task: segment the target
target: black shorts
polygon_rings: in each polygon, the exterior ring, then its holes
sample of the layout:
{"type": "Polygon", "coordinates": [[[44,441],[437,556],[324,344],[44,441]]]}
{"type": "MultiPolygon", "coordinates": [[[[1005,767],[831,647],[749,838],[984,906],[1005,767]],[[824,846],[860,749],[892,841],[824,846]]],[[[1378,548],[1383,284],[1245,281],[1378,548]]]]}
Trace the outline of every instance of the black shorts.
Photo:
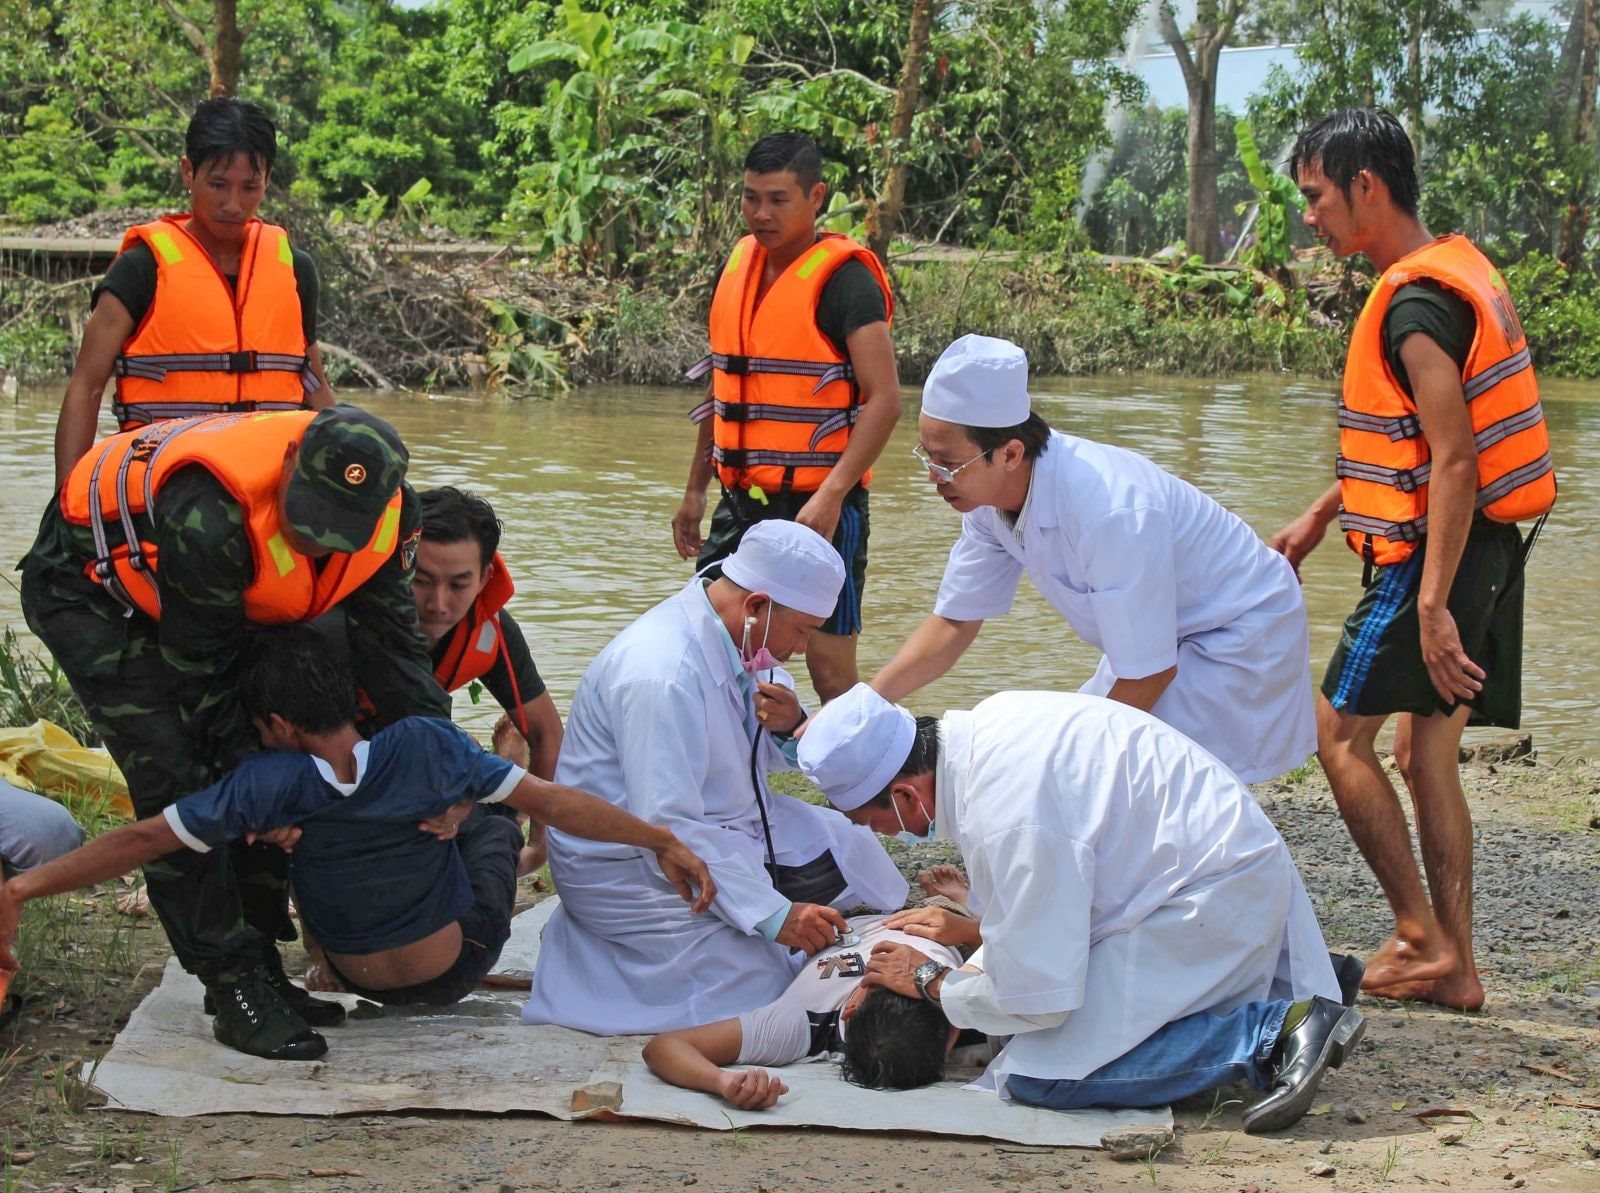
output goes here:
{"type": "MultiPolygon", "coordinates": [[[[832,542],[845,564],[846,579],[833,612],[819,631],[837,635],[858,634],[862,627],[861,606],[867,568],[869,527],[868,490],[858,484],[844,499],[832,542]]],[[[699,571],[720,562],[734,551],[747,528],[773,518],[791,521],[813,494],[796,492],[769,494],[765,504],[754,499],[744,490],[725,488],[712,517],[710,531],[696,562],[699,571]]]]}
{"type": "Polygon", "coordinates": [[[386,1005],[452,1005],[473,992],[495,965],[509,936],[517,886],[516,867],[523,840],[522,831],[515,821],[489,813],[493,805],[478,804],[459,830],[456,840],[473,891],[474,905],[458,920],[463,938],[461,950],[452,966],[435,977],[413,986],[381,990],[364,987],[339,971],[329,960],[329,967],[346,990],[386,1005]]]}
{"type": "MultiPolygon", "coordinates": [[[[1322,691],[1336,710],[1360,717],[1408,712],[1423,715],[1452,711],[1458,706],[1439,697],[1421,656],[1417,598],[1427,544],[1424,540],[1408,560],[1381,568],[1346,623],[1322,683],[1322,691]]],[[[1482,689],[1471,704],[1470,724],[1518,728],[1520,719],[1524,581],[1524,543],[1516,526],[1478,518],[1472,525],[1447,602],[1466,654],[1486,672],[1482,689]]]]}

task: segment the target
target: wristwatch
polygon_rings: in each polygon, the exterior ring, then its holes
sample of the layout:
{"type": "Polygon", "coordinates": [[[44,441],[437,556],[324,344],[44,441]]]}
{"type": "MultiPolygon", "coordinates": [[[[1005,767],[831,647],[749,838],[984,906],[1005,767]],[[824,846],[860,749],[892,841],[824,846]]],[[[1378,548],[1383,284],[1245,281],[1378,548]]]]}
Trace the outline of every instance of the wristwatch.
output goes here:
{"type": "Polygon", "coordinates": [[[929,992],[929,986],[949,971],[950,967],[931,959],[916,965],[912,975],[914,985],[921,999],[932,1001],[939,1001],[937,997],[929,992]]]}

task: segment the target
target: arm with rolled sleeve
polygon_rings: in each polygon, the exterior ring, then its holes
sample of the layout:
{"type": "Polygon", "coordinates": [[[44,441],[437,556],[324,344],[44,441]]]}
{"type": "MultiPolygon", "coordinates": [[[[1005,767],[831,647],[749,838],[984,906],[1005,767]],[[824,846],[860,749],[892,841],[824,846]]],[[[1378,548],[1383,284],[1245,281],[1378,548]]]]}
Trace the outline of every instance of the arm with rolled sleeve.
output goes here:
{"type": "Polygon", "coordinates": [[[420,533],[420,508],[414,491],[406,484],[396,548],[377,573],[341,603],[345,612],[352,667],[359,687],[368,694],[376,709],[375,723],[381,728],[406,716],[449,718],[451,701],[435,679],[427,645],[419,626],[411,583],[415,563],[413,538],[420,533]]]}
{"type": "MultiPolygon", "coordinates": [[[[667,829],[707,863],[718,890],[710,912],[745,934],[756,935],[759,925],[774,919],[780,928],[790,902],[773,888],[770,876],[758,860],[729,847],[743,836],[707,822],[702,791],[710,771],[711,738],[699,694],[675,683],[645,680],[623,683],[614,694],[615,728],[627,809],[640,819],[667,829]]],[[[743,741],[721,744],[721,748],[748,750],[743,741]]],[[[774,746],[769,754],[781,757],[774,746]]]]}
{"type": "Polygon", "coordinates": [[[997,515],[992,509],[981,509],[963,515],[961,535],[951,549],[934,607],[935,615],[954,621],[981,621],[1010,612],[1023,572],[1022,561],[1009,553],[1001,543],[992,524],[997,515]]]}
{"type": "Polygon", "coordinates": [[[1015,1034],[1058,1026],[1083,1000],[1090,942],[1090,915],[1094,883],[1094,854],[1087,845],[1034,826],[1020,826],[977,841],[968,860],[973,877],[987,870],[994,903],[986,909],[983,922],[984,945],[973,960],[983,971],[961,970],[946,975],[939,995],[949,1023],[998,1035],[1015,1034]]]}

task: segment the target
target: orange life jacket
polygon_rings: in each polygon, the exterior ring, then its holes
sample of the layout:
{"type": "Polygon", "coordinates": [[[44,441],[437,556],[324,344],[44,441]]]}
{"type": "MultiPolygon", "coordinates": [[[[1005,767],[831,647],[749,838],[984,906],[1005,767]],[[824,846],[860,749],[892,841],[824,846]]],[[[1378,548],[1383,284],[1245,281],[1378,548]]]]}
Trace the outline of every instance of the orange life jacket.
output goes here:
{"type": "Polygon", "coordinates": [[[1408,559],[1426,533],[1431,455],[1413,398],[1407,395],[1383,357],[1383,320],[1392,299],[1403,286],[1427,278],[1468,300],[1476,316],[1476,333],[1463,370],[1463,386],[1477,448],[1478,482],[1476,509],[1495,521],[1510,523],[1548,513],[1556,498],[1556,480],[1536,381],[1523,331],[1501,274],[1468,239],[1449,234],[1391,264],[1375,285],[1353,329],[1344,376],[1337,472],[1341,485],[1341,526],[1351,547],[1371,564],[1388,565],[1408,559]]]}
{"type": "Polygon", "coordinates": [[[752,235],[742,238],[732,252],[714,294],[709,323],[711,354],[688,372],[692,380],[714,370],[712,399],[690,415],[696,422],[714,416],[713,455],[722,484],[730,488],[810,492],[820,487],[845,448],[859,408],[859,391],[850,362],[816,325],[816,310],[825,283],[846,261],[859,260],[867,265],[884,294],[887,311],[892,319],[893,299],[886,276],[874,253],[845,236],[827,233],[793,262],[756,303],[768,253],[752,235]]]}
{"type": "Polygon", "coordinates": [[[450,631],[443,654],[434,670],[434,677],[446,692],[454,691],[482,677],[493,667],[502,650],[502,635],[499,624],[499,614],[514,593],[514,585],[504,562],[497,551],[493,558],[493,573],[475,599],[471,611],[450,631]]]}
{"type": "Polygon", "coordinates": [[[84,570],[130,610],[161,619],[157,549],[146,537],[164,483],[180,468],[197,464],[215,476],[242,508],[256,573],[242,596],[246,619],[262,625],[309,621],[330,610],[372,577],[395,552],[400,526],[403,490],[397,487],[366,546],[354,554],[337,553],[319,563],[293,550],[281,526],[278,495],[285,448],[300,439],[315,412],[240,414],[167,420],[103,439],[74,465],[60,496],[62,514],[71,523],[92,528],[96,554],[84,570]],[[121,525],[121,542],[113,543],[107,529],[115,522],[121,525]]]}
{"type": "Polygon", "coordinates": [[[321,384],[310,370],[290,241],[284,229],[253,218],[247,225],[236,286],[231,288],[209,254],[187,231],[191,216],[181,213],[128,229],[118,253],[144,242],[150,249],[158,266],[154,300],[115,361],[116,388],[113,411],[123,431],[160,419],[239,411],[300,409],[321,384]]]}

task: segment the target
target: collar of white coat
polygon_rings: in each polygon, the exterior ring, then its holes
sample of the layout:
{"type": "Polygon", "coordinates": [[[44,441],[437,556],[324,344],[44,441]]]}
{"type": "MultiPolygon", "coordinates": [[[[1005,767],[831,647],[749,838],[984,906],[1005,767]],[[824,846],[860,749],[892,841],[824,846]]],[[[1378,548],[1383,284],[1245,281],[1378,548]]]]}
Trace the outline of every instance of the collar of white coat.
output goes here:
{"type": "Polygon", "coordinates": [[[355,744],[352,751],[355,764],[355,780],[349,783],[344,783],[338,780],[332,767],[327,761],[312,754],[311,759],[321,778],[330,786],[346,797],[355,792],[363,780],[367,767],[370,741],[362,740],[355,744]]]}
{"type": "Polygon", "coordinates": [[[1042,530],[1053,529],[1060,523],[1055,499],[1058,471],[1070,450],[1070,438],[1057,431],[1051,431],[1047,449],[1032,461],[1028,490],[1023,503],[1013,520],[997,509],[993,511],[997,522],[1020,543],[1025,541],[1029,530],[1035,528],[1042,530]]]}

